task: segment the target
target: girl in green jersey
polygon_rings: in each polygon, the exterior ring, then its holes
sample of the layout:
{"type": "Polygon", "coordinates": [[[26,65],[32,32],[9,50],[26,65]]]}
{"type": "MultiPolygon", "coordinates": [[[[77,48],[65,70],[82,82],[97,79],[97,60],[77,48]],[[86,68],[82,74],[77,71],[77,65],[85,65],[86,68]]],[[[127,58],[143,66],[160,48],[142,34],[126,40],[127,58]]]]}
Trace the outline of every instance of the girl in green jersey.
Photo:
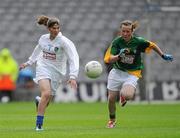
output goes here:
{"type": "Polygon", "coordinates": [[[113,67],[108,76],[108,81],[107,85],[108,91],[108,102],[109,116],[109,120],[107,126],[109,128],[113,128],[115,127],[116,119],[115,115],[116,111],[116,105],[115,105],[117,94],[118,96],[118,92],[120,96],[120,102],[121,106],[124,106],[127,102],[129,100],[134,98],[135,92],[138,79],[141,77],[141,71],[143,68],[143,64],[142,60],[141,53],[148,53],[152,50],[153,50],[159,54],[164,60],[168,61],[172,61],[173,59],[172,55],[166,54],[164,54],[160,48],[154,43],[147,40],[141,37],[132,36],[137,27],[138,23],[127,20],[126,20],[121,23],[120,28],[120,33],[121,35],[114,39],[106,52],[104,59],[105,63],[112,63],[113,67]]]}

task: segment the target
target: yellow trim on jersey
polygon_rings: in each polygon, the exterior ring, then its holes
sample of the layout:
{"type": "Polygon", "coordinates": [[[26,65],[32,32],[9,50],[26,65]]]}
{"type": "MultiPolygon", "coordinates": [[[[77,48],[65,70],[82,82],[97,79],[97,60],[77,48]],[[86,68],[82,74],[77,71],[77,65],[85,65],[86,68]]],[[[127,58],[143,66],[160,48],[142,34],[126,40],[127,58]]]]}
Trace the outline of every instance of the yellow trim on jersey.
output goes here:
{"type": "Polygon", "coordinates": [[[139,78],[143,77],[142,76],[141,72],[143,72],[141,70],[138,70],[134,71],[128,71],[128,73],[135,76],[139,78]]]}
{"type": "Polygon", "coordinates": [[[145,53],[150,53],[153,48],[156,47],[156,44],[152,42],[148,41],[150,44],[148,45],[150,46],[146,48],[145,53]]]}
{"type": "Polygon", "coordinates": [[[104,58],[104,62],[106,63],[110,63],[111,50],[111,46],[113,45],[110,45],[106,51],[104,58]]]}

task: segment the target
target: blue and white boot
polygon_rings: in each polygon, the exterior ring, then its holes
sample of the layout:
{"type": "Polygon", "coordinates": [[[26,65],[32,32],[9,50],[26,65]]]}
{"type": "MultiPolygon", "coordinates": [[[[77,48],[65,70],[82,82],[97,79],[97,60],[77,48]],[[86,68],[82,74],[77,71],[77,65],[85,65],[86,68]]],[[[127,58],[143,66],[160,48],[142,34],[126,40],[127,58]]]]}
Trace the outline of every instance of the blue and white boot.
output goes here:
{"type": "Polygon", "coordinates": [[[42,125],[43,127],[43,122],[44,116],[40,115],[37,115],[36,118],[36,131],[42,131],[43,130],[42,125]]]}
{"type": "Polygon", "coordinates": [[[38,125],[40,126],[36,126],[36,131],[43,131],[43,130],[42,126],[38,125]]]}

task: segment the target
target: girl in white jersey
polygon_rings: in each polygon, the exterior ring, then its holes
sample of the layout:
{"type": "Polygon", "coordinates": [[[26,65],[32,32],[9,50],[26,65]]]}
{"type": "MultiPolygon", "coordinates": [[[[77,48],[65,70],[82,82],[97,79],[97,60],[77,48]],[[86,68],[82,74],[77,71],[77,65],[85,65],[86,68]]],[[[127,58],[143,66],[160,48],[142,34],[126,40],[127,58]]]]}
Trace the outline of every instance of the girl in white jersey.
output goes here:
{"type": "Polygon", "coordinates": [[[77,89],[77,84],[76,79],[78,75],[79,69],[79,57],[76,49],[72,41],[67,38],[61,34],[60,29],[60,24],[58,19],[54,18],[50,18],[46,16],[40,16],[37,21],[37,24],[46,26],[49,32],[48,34],[45,34],[40,37],[39,41],[32,54],[27,62],[20,65],[20,69],[22,69],[36,62],[36,77],[34,80],[39,86],[41,93],[41,97],[37,98],[36,99],[37,104],[38,108],[37,109],[36,130],[42,130],[43,121],[45,110],[48,104],[55,94],[56,91],[58,87],[59,82],[63,77],[66,73],[67,68],[66,70],[67,61],[69,64],[69,78],[68,82],[72,88],[77,89]]]}

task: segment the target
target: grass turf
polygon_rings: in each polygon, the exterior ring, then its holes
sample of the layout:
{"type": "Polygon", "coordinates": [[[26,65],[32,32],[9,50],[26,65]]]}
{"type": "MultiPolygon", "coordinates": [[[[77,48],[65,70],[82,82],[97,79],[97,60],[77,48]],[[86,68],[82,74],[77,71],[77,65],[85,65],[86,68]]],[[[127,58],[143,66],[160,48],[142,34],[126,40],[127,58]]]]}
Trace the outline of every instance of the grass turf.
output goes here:
{"type": "Polygon", "coordinates": [[[6,104],[0,104],[0,137],[5,138],[60,138],[64,138],[68,137],[73,138],[134,138],[180,138],[180,104],[143,104],[145,105],[140,104],[136,105],[128,104],[122,108],[117,105],[117,124],[116,128],[112,129],[107,129],[106,125],[108,118],[107,103],[75,103],[61,104],[53,103],[47,108],[44,123],[44,131],[40,132],[35,132],[35,106],[33,102],[14,102],[6,104]]]}

